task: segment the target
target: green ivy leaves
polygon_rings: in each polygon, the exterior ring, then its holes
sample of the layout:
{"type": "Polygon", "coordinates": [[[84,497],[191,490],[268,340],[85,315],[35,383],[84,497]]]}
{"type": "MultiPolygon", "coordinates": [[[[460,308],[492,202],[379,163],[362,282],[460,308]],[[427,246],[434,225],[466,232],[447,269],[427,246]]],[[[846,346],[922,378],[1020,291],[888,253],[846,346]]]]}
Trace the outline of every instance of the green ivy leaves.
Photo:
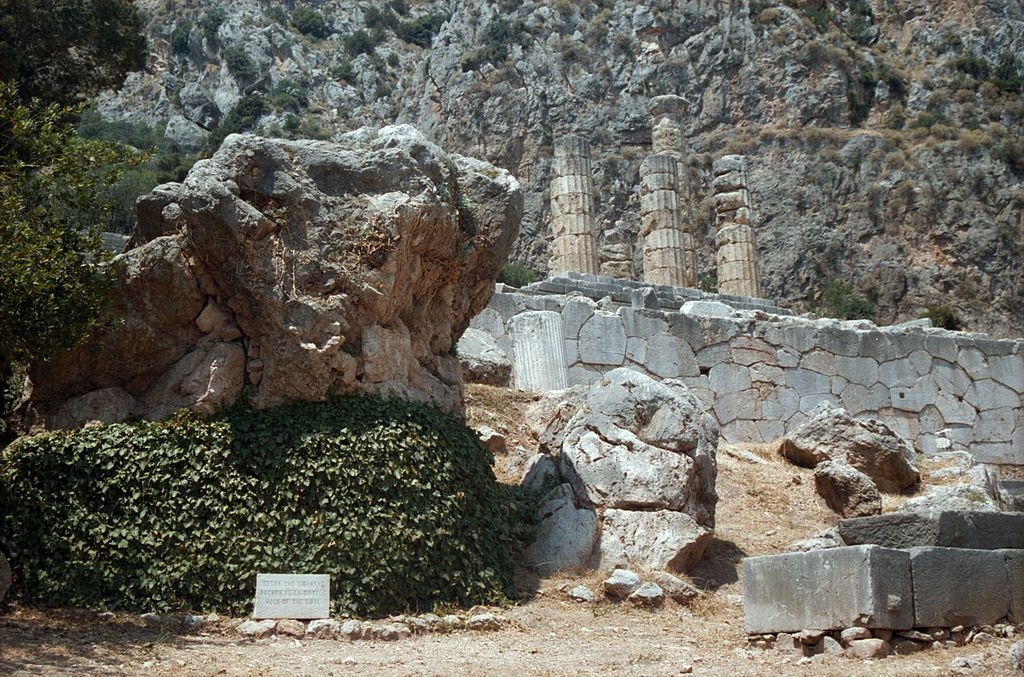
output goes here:
{"type": "Polygon", "coordinates": [[[471,604],[496,600],[511,584],[513,563],[526,536],[528,504],[516,489],[497,484],[491,469],[492,458],[462,422],[424,406],[402,401],[352,396],[321,404],[299,403],[261,412],[240,407],[210,419],[184,413],[163,422],[108,426],[27,438],[7,448],[0,459],[0,533],[9,548],[21,596],[31,603],[162,611],[177,609],[247,612],[257,572],[332,574],[332,611],[374,615],[444,604],[471,604]]]}

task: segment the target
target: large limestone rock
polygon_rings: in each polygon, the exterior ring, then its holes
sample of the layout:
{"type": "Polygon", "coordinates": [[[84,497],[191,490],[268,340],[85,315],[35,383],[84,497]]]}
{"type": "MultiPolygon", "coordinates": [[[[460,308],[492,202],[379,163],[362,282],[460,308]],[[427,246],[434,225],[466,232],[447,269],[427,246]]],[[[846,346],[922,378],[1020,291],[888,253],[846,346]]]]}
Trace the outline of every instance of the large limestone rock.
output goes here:
{"type": "MultiPolygon", "coordinates": [[[[658,381],[628,368],[613,370],[588,390],[577,388],[550,394],[533,408],[535,428],[543,448],[557,457],[558,470],[579,509],[589,508],[601,516],[600,533],[588,564],[600,568],[631,566],[649,570],[689,570],[699,561],[712,537],[717,496],[715,488],[718,427],[685,385],[675,380],[658,381]]],[[[558,549],[546,543],[535,548],[558,549]]],[[[546,537],[542,530],[538,542],[546,537]]]]}
{"type": "Polygon", "coordinates": [[[436,403],[449,411],[461,408],[461,373],[453,345],[492,295],[494,280],[517,233],[523,201],[514,177],[484,162],[444,153],[408,125],[348,133],[335,142],[275,140],[232,134],[213,158],[197,163],[182,184],[163,184],[138,202],[139,223],[132,248],[120,257],[120,284],[99,331],[89,342],[33,370],[31,411],[49,425],[78,425],[90,419],[113,420],[130,416],[159,417],[181,406],[207,410],[233,402],[246,390],[255,406],[264,407],[290,400],[316,400],[344,391],[383,392],[436,403]]]}
{"type": "Polygon", "coordinates": [[[824,401],[812,413],[810,418],[782,439],[779,451],[793,463],[805,467],[814,467],[821,462],[829,460],[848,465],[870,477],[881,491],[898,492],[917,484],[920,478],[912,446],[883,422],[873,419],[855,419],[844,410],[824,401]]]}
{"type": "Polygon", "coordinates": [[[862,517],[880,514],[882,509],[881,496],[876,486],[868,476],[849,466],[831,461],[824,461],[816,466],[814,472],[815,486],[817,491],[825,500],[829,508],[843,517],[862,517]]]}

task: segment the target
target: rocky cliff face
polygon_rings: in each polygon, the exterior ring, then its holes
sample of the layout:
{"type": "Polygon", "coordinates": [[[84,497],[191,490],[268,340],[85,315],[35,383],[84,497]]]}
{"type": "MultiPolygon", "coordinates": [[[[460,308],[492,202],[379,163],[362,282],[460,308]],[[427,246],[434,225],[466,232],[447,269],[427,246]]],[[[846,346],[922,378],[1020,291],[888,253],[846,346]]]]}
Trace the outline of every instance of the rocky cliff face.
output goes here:
{"type": "Polygon", "coordinates": [[[1019,0],[957,1],[771,0],[691,1],[403,2],[320,3],[314,8],[325,24],[310,29],[308,12],[274,10],[254,0],[228,2],[147,3],[153,52],[150,72],[133,76],[121,93],[107,95],[100,104],[104,115],[157,123],[184,146],[198,147],[210,130],[238,124],[245,109],[257,131],[271,135],[330,136],[364,124],[413,123],[441,146],[506,166],[524,184],[524,223],[512,257],[543,273],[549,264],[551,232],[547,197],[554,140],[575,133],[590,141],[601,244],[621,251],[623,239],[636,245],[632,269],[640,276],[638,169],[651,147],[650,97],[677,93],[689,104],[681,119],[689,141],[684,167],[690,194],[687,200],[699,250],[699,276],[712,285],[714,220],[709,173],[713,159],[728,152],[747,155],[764,293],[799,310],[815,310],[827,281],[841,278],[878,305],[882,321],[904,320],[929,307],[948,305],[963,317],[965,327],[1005,335],[1024,334],[1024,7],[1019,0]]]}

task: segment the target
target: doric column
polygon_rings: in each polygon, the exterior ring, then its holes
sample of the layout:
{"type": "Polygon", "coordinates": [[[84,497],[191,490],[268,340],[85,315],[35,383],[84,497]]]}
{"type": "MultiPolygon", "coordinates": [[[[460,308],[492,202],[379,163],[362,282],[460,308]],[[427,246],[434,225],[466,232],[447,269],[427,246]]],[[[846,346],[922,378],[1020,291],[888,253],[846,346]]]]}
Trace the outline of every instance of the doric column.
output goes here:
{"type": "Polygon", "coordinates": [[[565,343],[561,313],[550,311],[528,311],[513,316],[509,324],[513,340],[513,381],[515,388],[532,392],[543,393],[568,387],[568,375],[564,349],[565,343]]]}
{"type": "Polygon", "coordinates": [[[684,125],[684,116],[688,109],[687,101],[676,95],[663,95],[652,98],[649,102],[649,111],[652,122],[652,154],[668,154],[676,158],[678,164],[677,168],[678,228],[681,234],[684,277],[679,286],[697,287],[697,270],[696,251],[693,233],[693,219],[690,201],[691,189],[687,174],[685,170],[688,153],[684,125]]]}
{"type": "Polygon", "coordinates": [[[761,290],[755,238],[752,224],[750,195],[747,186],[747,168],[745,156],[729,155],[721,158],[713,163],[713,188],[717,217],[717,232],[716,236],[718,288],[719,293],[757,298],[761,296],[761,290]]]}
{"type": "Polygon", "coordinates": [[[671,155],[659,154],[646,157],[640,166],[640,206],[644,244],[644,281],[653,284],[686,286],[685,251],[685,241],[679,224],[678,179],[676,158],[671,155]]]}
{"type": "Polygon", "coordinates": [[[589,143],[580,137],[570,136],[556,142],[554,158],[554,175],[550,191],[552,228],[554,236],[553,255],[550,268],[552,272],[575,272],[599,274],[597,246],[593,223],[593,183],[591,173],[589,143]]]}

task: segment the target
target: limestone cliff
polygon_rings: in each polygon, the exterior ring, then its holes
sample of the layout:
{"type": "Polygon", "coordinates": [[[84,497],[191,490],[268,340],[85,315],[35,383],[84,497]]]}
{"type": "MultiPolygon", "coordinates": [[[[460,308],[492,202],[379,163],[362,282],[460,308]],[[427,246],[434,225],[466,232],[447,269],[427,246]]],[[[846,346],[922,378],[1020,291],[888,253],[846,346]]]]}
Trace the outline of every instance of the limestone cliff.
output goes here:
{"type": "MultiPolygon", "coordinates": [[[[100,104],[104,115],[157,123],[184,146],[198,147],[207,133],[229,122],[238,102],[263,94],[255,129],[268,135],[332,135],[369,123],[412,122],[437,143],[506,167],[524,184],[524,224],[512,257],[541,272],[550,264],[552,236],[548,198],[555,138],[575,134],[590,141],[599,244],[607,253],[640,243],[639,166],[651,149],[650,97],[676,93],[689,103],[682,119],[690,150],[680,170],[687,174],[692,194],[684,197],[695,230],[699,279],[713,283],[715,219],[710,183],[712,161],[727,152],[747,155],[763,293],[799,310],[815,310],[827,280],[844,279],[879,306],[881,321],[907,320],[929,306],[951,305],[968,328],[1004,335],[1024,335],[1024,5],[1018,0],[963,1],[767,0],[704,1],[620,0],[492,2],[375,0],[356,3],[327,2],[284,11],[254,0],[179,3],[148,0],[152,54],[150,72],[133,76],[120,94],[108,94],[100,104]],[[299,8],[316,7],[323,29],[295,20],[299,8]]],[[[634,246],[633,271],[638,274],[643,264],[640,246],[634,246]]]]}

